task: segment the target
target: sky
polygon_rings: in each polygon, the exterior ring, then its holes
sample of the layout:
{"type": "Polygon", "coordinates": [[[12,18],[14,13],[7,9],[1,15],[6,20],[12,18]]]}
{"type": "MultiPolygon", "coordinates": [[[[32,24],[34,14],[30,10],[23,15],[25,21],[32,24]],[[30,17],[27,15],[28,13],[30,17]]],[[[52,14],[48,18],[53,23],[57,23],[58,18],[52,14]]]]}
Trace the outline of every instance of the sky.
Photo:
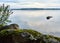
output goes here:
{"type": "Polygon", "coordinates": [[[21,7],[26,8],[24,7],[30,8],[28,7],[35,8],[47,8],[45,7],[54,8],[60,8],[60,0],[0,0],[0,4],[4,3],[11,6],[11,8],[23,8],[21,7]]]}

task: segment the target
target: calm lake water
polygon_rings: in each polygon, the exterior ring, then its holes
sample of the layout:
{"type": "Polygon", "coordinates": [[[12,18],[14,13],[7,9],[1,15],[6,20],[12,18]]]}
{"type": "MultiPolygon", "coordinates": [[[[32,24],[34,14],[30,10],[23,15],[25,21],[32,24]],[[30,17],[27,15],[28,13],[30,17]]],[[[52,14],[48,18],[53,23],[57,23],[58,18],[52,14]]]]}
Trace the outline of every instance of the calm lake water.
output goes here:
{"type": "Polygon", "coordinates": [[[41,32],[45,34],[46,32],[46,34],[50,34],[55,35],[60,37],[60,10],[14,10],[12,11],[13,13],[10,17],[9,19],[13,22],[11,23],[15,23],[19,25],[21,29],[22,28],[23,30],[23,28],[26,29],[31,29],[41,32]],[[48,16],[51,16],[54,17],[48,20],[45,18],[48,16]]]}

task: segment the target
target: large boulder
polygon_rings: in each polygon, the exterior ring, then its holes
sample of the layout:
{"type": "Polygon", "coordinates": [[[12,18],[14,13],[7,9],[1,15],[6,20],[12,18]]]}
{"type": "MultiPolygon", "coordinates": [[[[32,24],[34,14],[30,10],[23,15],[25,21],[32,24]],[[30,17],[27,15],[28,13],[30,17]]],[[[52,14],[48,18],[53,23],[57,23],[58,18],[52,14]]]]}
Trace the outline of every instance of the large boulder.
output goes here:
{"type": "Polygon", "coordinates": [[[8,29],[0,31],[0,43],[60,43],[60,38],[49,35],[44,35],[38,32],[33,30],[29,30],[23,29],[18,30],[12,29],[14,30],[10,29],[8,29]]]}

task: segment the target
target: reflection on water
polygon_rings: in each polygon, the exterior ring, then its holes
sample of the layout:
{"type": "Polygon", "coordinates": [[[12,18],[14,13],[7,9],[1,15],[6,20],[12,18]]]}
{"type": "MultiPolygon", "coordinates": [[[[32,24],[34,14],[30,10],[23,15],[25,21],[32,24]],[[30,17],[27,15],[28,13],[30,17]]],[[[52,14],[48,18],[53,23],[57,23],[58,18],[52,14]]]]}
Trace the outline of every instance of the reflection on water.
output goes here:
{"type": "Polygon", "coordinates": [[[26,10],[27,11],[23,10],[25,11],[21,10],[13,10],[14,13],[11,15],[9,19],[13,20],[12,21],[12,23],[16,23],[20,25],[20,28],[31,29],[37,30],[37,31],[50,33],[51,32],[60,32],[60,19],[59,21],[60,17],[60,10],[42,10],[38,11],[40,10],[35,11],[33,10],[34,11],[30,10],[32,11],[26,10]],[[46,19],[47,16],[52,16],[54,17],[49,20],[46,19]]]}

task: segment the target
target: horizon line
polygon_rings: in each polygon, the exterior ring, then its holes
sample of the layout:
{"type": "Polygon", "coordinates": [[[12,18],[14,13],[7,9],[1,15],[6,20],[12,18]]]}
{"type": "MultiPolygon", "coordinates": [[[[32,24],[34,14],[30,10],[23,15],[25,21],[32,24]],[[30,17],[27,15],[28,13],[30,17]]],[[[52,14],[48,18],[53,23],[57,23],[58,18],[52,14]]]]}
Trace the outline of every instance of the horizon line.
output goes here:
{"type": "Polygon", "coordinates": [[[13,8],[10,10],[60,10],[60,8],[13,8]]]}

